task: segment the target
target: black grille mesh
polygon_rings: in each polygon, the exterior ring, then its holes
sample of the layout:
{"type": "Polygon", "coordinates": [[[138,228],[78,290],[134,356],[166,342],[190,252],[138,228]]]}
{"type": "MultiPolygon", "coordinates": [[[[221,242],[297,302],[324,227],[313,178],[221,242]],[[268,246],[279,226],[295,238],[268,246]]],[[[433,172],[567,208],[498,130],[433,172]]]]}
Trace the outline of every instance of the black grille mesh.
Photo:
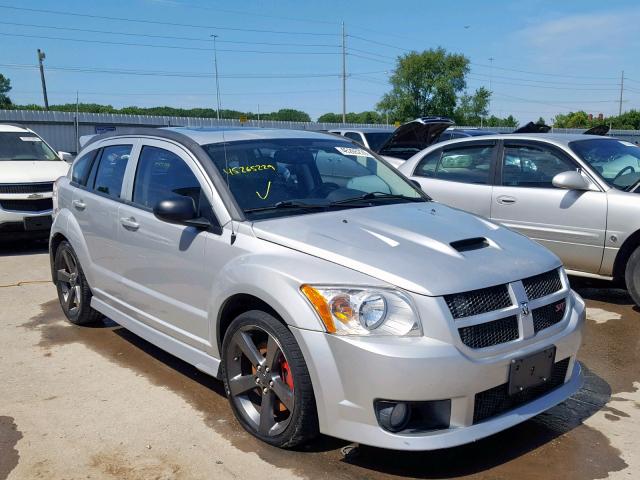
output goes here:
{"type": "Polygon", "coordinates": [[[19,194],[36,193],[53,192],[53,182],[44,182],[42,183],[12,184],[0,184],[0,194],[19,194]]]}
{"type": "Polygon", "coordinates": [[[459,332],[462,342],[469,347],[474,349],[483,348],[508,342],[517,339],[519,336],[517,316],[512,316],[467,327],[459,328],[459,332]]]}
{"type": "Polygon", "coordinates": [[[508,393],[508,383],[486,390],[475,395],[474,414],[473,424],[475,424],[487,419],[506,412],[536,399],[555,389],[563,384],[565,379],[570,359],[568,358],[554,364],[551,378],[546,382],[538,386],[529,388],[510,396],[508,393]]]}
{"type": "Polygon", "coordinates": [[[566,308],[566,301],[564,300],[558,302],[534,309],[532,312],[534,326],[534,330],[536,333],[544,329],[551,327],[561,321],[564,315],[566,308]]]}
{"type": "Polygon", "coordinates": [[[512,304],[506,284],[457,294],[446,295],[444,298],[451,313],[454,318],[461,318],[497,310],[511,306],[512,304]]]}
{"type": "Polygon", "coordinates": [[[4,210],[22,211],[27,212],[32,212],[43,211],[52,209],[52,198],[45,198],[47,199],[31,200],[0,200],[0,207],[4,210]]]}
{"type": "Polygon", "coordinates": [[[524,279],[522,282],[529,300],[540,298],[551,294],[561,290],[562,286],[560,279],[559,271],[557,269],[552,271],[524,279]]]}

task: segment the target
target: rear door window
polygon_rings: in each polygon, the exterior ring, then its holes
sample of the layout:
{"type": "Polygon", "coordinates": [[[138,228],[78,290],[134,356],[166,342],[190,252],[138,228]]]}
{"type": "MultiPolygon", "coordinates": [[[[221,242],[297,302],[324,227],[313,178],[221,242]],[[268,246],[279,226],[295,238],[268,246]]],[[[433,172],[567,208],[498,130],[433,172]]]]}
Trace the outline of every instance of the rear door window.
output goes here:
{"type": "Polygon", "coordinates": [[[102,194],[115,199],[119,199],[121,194],[122,186],[127,164],[132,150],[132,145],[114,145],[105,147],[102,150],[97,168],[95,174],[95,179],[93,188],[95,192],[102,194]]]}
{"type": "Polygon", "coordinates": [[[475,145],[434,151],[423,158],[416,169],[415,175],[471,184],[489,184],[491,167],[494,150],[494,145],[475,145]]]}
{"type": "Polygon", "coordinates": [[[364,144],[363,140],[360,134],[355,132],[346,132],[344,135],[344,136],[353,140],[360,144],[364,144]]]}
{"type": "Polygon", "coordinates": [[[94,150],[85,154],[75,161],[72,168],[72,176],[71,181],[76,184],[84,186],[85,185],[95,157],[98,150],[94,150]]]}

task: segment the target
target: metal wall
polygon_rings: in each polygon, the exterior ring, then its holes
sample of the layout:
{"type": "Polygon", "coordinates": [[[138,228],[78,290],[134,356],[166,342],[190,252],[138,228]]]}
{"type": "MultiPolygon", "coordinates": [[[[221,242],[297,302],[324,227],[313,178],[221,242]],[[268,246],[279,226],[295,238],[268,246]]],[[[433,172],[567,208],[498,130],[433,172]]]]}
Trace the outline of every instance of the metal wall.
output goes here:
{"type": "MultiPolygon", "coordinates": [[[[324,130],[345,127],[371,127],[386,128],[393,130],[394,126],[370,124],[351,124],[331,123],[266,121],[249,120],[243,124],[238,120],[220,120],[203,118],[109,114],[105,113],[80,113],[78,115],[78,136],[97,134],[100,128],[107,128],[114,127],[116,131],[127,127],[140,126],[160,127],[167,126],[211,127],[225,126],[232,127],[251,127],[320,130],[324,130]]],[[[77,152],[76,121],[76,114],[72,112],[14,110],[0,110],[0,123],[17,123],[32,129],[40,135],[55,149],[74,153],[77,152]]],[[[640,130],[611,130],[610,135],[634,142],[640,142],[640,130]]],[[[582,133],[585,129],[553,129],[558,133],[582,133]]],[[[497,127],[485,127],[490,130],[502,133],[512,132],[513,128],[497,127]]]]}

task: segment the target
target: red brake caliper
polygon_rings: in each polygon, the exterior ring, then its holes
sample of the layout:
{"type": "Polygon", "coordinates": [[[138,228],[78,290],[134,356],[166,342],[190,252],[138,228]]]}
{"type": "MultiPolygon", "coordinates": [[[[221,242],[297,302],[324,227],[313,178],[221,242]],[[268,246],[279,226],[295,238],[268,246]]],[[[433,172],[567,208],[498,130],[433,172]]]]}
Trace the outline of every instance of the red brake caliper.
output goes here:
{"type": "Polygon", "coordinates": [[[293,378],[290,368],[287,361],[283,357],[281,360],[281,376],[282,380],[286,383],[292,391],[294,387],[293,378]]]}

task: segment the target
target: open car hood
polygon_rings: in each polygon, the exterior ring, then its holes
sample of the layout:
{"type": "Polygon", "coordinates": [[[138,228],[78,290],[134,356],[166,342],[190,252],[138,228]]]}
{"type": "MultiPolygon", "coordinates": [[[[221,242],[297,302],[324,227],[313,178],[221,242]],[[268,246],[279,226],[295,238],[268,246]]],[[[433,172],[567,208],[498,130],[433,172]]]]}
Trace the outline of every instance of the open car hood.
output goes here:
{"type": "Polygon", "coordinates": [[[584,132],[583,133],[583,134],[588,135],[593,135],[606,136],[611,128],[608,125],[602,124],[593,127],[584,132]]]}
{"type": "Polygon", "coordinates": [[[444,117],[422,117],[404,124],[397,128],[389,138],[377,151],[379,154],[397,158],[408,159],[416,153],[430,146],[446,129],[455,124],[451,119],[444,117]]]}
{"type": "Polygon", "coordinates": [[[542,124],[538,124],[531,121],[523,126],[513,131],[512,133],[520,134],[527,133],[546,133],[550,131],[551,127],[547,125],[542,124]]]}

